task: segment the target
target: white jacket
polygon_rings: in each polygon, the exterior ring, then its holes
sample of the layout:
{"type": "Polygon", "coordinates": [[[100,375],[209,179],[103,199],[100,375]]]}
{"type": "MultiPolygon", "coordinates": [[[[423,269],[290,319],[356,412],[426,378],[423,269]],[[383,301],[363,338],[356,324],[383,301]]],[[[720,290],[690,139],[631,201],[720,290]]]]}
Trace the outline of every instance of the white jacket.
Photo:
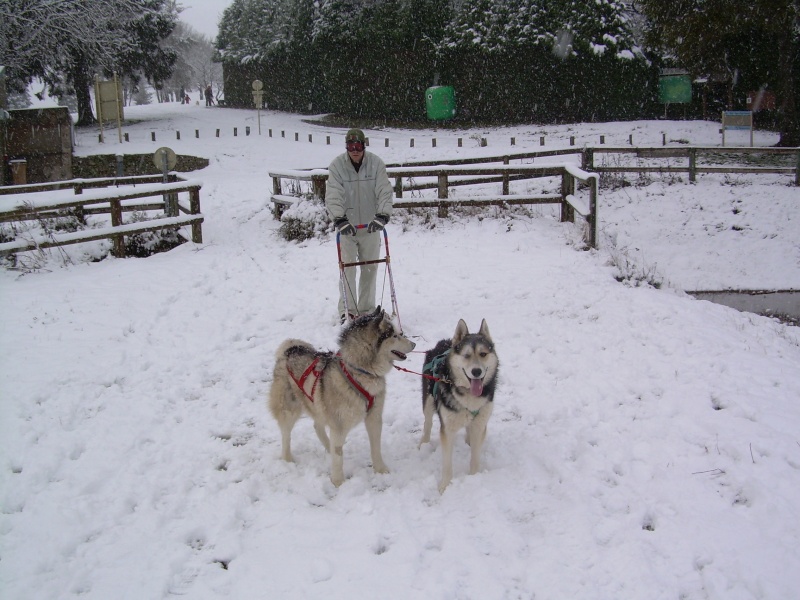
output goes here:
{"type": "Polygon", "coordinates": [[[369,224],[377,214],[391,215],[393,203],[393,190],[388,178],[385,164],[381,158],[374,154],[365,151],[358,173],[346,152],[336,157],[330,164],[325,199],[327,209],[333,221],[345,216],[352,225],[369,224]]]}

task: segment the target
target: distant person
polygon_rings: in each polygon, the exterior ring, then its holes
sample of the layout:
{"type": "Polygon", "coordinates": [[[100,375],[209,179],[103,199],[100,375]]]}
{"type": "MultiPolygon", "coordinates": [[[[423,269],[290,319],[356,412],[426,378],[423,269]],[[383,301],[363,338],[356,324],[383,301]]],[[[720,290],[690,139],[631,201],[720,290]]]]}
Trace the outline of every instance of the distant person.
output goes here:
{"type": "MultiPolygon", "coordinates": [[[[376,155],[365,150],[365,135],[361,129],[350,129],[346,135],[346,152],[336,157],[330,164],[325,200],[327,209],[340,236],[341,259],[345,263],[379,260],[381,240],[380,232],[389,221],[393,205],[393,192],[383,160],[376,155]]],[[[344,297],[341,293],[338,308],[342,323],[361,314],[369,314],[375,310],[375,301],[377,265],[360,265],[357,293],[356,286],[355,266],[345,269],[347,303],[350,313],[346,315],[344,297]]]]}
{"type": "Polygon", "coordinates": [[[213,106],[214,102],[213,97],[212,87],[210,83],[205,89],[205,94],[206,106],[213,106]]]}

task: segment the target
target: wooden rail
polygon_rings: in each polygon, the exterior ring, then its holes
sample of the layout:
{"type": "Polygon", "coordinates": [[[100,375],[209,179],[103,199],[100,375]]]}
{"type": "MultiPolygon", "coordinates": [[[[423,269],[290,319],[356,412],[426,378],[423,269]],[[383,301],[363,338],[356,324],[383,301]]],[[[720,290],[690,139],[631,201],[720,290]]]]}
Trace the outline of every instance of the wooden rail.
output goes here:
{"type": "MultiPolygon", "coordinates": [[[[202,243],[202,224],[205,219],[200,209],[200,191],[202,184],[198,181],[179,181],[172,183],[147,183],[133,187],[108,189],[83,193],[85,179],[65,183],[60,189],[78,186],[80,190],[71,195],[35,194],[20,194],[0,197],[0,222],[8,222],[51,218],[63,214],[58,211],[74,210],[79,214],[110,214],[111,226],[66,233],[54,233],[0,243],[0,255],[35,249],[52,247],[110,238],[113,242],[113,255],[119,257],[125,257],[124,236],[144,232],[191,225],[193,243],[202,243]],[[166,216],[150,220],[127,224],[123,222],[123,213],[132,210],[162,210],[166,216]],[[180,193],[188,193],[189,206],[182,205],[178,200],[180,193]],[[161,198],[144,202],[131,202],[149,198],[161,198]]],[[[131,179],[139,182],[140,178],[114,178],[119,183],[131,179]]]]}
{"type": "Polygon", "coordinates": [[[601,173],[688,173],[690,183],[695,181],[698,173],[714,174],[719,173],[744,174],[794,174],[794,184],[800,186],[800,148],[752,147],[711,147],[689,146],[643,148],[595,146],[583,149],[581,165],[584,170],[601,173]],[[782,166],[712,165],[700,165],[699,160],[703,158],[708,159],[719,156],[731,157],[743,155],[785,156],[794,157],[794,166],[782,166]],[[599,154],[631,155],[640,159],[684,158],[688,162],[684,165],[616,166],[596,165],[594,157],[599,154]]]}
{"type": "MultiPolygon", "coordinates": [[[[410,178],[436,178],[437,200],[419,200],[396,202],[394,208],[437,208],[439,217],[446,218],[449,207],[474,206],[491,206],[559,204],[561,208],[561,221],[573,222],[576,211],[590,225],[586,241],[590,247],[597,248],[597,192],[598,176],[584,171],[573,165],[514,165],[488,166],[484,164],[455,165],[387,167],[387,174],[396,180],[395,195],[400,200],[404,190],[417,188],[405,187],[401,181],[410,178]],[[560,192],[535,196],[510,194],[509,183],[513,178],[559,177],[561,181],[560,192]],[[455,199],[449,199],[449,190],[452,185],[473,185],[489,181],[502,181],[502,192],[500,196],[479,196],[455,199]],[[575,196],[577,180],[587,184],[589,191],[589,203],[583,203],[575,196]]],[[[275,217],[279,219],[284,209],[301,199],[296,195],[283,193],[283,180],[288,179],[294,182],[295,189],[299,188],[298,182],[310,182],[313,196],[324,199],[328,172],[324,169],[275,171],[268,174],[273,180],[273,193],[270,198],[275,217]]]]}

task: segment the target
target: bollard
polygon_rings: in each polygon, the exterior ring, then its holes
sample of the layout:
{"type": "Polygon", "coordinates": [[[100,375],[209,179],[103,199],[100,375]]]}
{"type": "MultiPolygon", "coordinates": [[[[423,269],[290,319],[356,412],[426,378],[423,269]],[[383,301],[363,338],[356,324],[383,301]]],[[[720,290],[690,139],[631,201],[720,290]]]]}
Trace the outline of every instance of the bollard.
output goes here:
{"type": "Polygon", "coordinates": [[[126,131],[126,133],[124,133],[124,138],[125,142],[129,142],[129,135],[126,131]]]}
{"type": "Polygon", "coordinates": [[[120,154],[116,154],[116,171],[117,177],[124,177],[124,156],[120,154]]]}
{"type": "Polygon", "coordinates": [[[295,133],[295,140],[296,142],[299,141],[299,135],[296,131],[295,133]]]}
{"type": "Polygon", "coordinates": [[[458,138],[457,141],[457,146],[462,148],[463,142],[462,138],[458,138]]]}
{"type": "Polygon", "coordinates": [[[326,136],[326,145],[330,145],[330,136],[328,136],[330,135],[326,136]]]}
{"type": "Polygon", "coordinates": [[[570,138],[570,146],[573,146],[575,143],[575,138],[576,137],[572,136],[570,138]]]}
{"type": "Polygon", "coordinates": [[[601,145],[605,144],[605,137],[604,135],[600,135],[600,143],[601,145]]]}
{"type": "Polygon", "coordinates": [[[151,141],[155,142],[156,140],[156,136],[155,132],[151,132],[151,141]]]}
{"type": "Polygon", "coordinates": [[[389,138],[385,138],[385,147],[389,147],[389,138]]]}
{"type": "Polygon", "coordinates": [[[631,133],[629,136],[629,145],[633,145],[633,136],[631,133]]]}
{"type": "Polygon", "coordinates": [[[246,126],[245,132],[246,130],[246,136],[249,136],[250,134],[250,126],[246,126]]]}
{"type": "Polygon", "coordinates": [[[413,148],[414,146],[414,140],[412,137],[410,140],[410,147],[413,148]]]}
{"type": "Polygon", "coordinates": [[[281,132],[281,137],[284,138],[285,138],[285,132],[283,129],[281,132]]]}
{"type": "Polygon", "coordinates": [[[237,137],[238,133],[238,129],[239,128],[235,127],[233,129],[233,136],[236,137],[237,137]]]}
{"type": "Polygon", "coordinates": [[[195,136],[198,140],[199,138],[199,130],[195,130],[195,136]]]}
{"type": "Polygon", "coordinates": [[[312,134],[308,134],[308,139],[309,143],[313,143],[312,136],[312,134]]]}
{"type": "Polygon", "coordinates": [[[180,140],[180,131],[176,131],[176,139],[179,140],[180,140]]]}
{"type": "Polygon", "coordinates": [[[432,147],[435,148],[436,146],[436,138],[432,138],[432,147]]]}
{"type": "Polygon", "coordinates": [[[216,137],[219,138],[220,136],[220,129],[216,129],[216,137]]]}
{"type": "Polygon", "coordinates": [[[544,146],[545,144],[545,136],[540,136],[540,146],[544,146]]]}
{"type": "Polygon", "coordinates": [[[510,141],[510,145],[513,146],[515,146],[515,137],[511,137],[510,141]]]}

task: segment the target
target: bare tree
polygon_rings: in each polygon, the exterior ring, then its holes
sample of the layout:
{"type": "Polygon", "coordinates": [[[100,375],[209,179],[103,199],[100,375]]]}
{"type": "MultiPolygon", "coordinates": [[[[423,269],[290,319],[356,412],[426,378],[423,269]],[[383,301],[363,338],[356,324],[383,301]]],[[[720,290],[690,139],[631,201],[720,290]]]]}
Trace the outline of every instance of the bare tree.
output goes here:
{"type": "Polygon", "coordinates": [[[63,95],[68,87],[73,88],[78,99],[79,125],[94,122],[91,110],[90,88],[94,73],[116,71],[128,73],[140,68],[154,75],[164,75],[163,67],[169,56],[158,56],[158,41],[168,35],[177,17],[177,7],[174,0],[4,0],[0,5],[0,64],[7,65],[9,85],[19,91],[34,77],[41,77],[56,95],[63,95]]]}

